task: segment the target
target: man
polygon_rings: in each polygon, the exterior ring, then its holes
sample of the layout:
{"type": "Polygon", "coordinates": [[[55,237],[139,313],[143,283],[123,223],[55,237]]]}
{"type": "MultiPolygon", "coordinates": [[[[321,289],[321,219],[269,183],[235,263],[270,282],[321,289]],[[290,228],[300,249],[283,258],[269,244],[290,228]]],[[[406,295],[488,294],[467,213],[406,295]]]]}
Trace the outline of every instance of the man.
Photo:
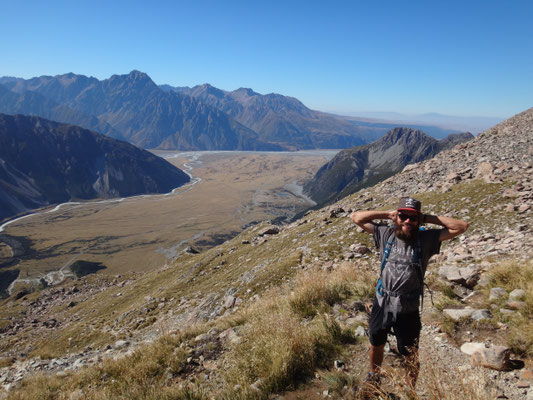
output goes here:
{"type": "Polygon", "coordinates": [[[412,198],[405,197],[400,200],[396,211],[358,211],[351,214],[352,221],[367,232],[373,234],[376,246],[380,249],[381,259],[381,267],[380,278],[376,286],[376,293],[369,322],[370,350],[370,381],[379,381],[378,375],[383,359],[387,335],[393,328],[398,344],[398,350],[406,362],[407,383],[413,390],[419,373],[418,343],[421,327],[419,307],[423,289],[424,276],[430,257],[440,252],[440,245],[442,241],[451,239],[465,232],[469,225],[464,221],[448,217],[422,214],[420,201],[412,198]],[[420,230],[422,223],[429,223],[442,226],[443,229],[420,230]],[[376,225],[373,220],[391,219],[394,226],[376,225]]]}

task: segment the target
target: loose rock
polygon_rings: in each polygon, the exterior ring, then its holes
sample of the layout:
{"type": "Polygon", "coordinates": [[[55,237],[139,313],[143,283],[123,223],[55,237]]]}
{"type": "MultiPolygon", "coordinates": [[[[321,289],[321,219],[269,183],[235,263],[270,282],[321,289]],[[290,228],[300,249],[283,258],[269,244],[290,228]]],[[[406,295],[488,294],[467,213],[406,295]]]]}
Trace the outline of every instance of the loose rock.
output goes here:
{"type": "Polygon", "coordinates": [[[509,367],[509,363],[510,351],[507,347],[503,346],[493,346],[493,347],[476,350],[471,356],[471,364],[474,366],[482,366],[488,368],[494,369],[500,371],[507,370],[509,367]]]}

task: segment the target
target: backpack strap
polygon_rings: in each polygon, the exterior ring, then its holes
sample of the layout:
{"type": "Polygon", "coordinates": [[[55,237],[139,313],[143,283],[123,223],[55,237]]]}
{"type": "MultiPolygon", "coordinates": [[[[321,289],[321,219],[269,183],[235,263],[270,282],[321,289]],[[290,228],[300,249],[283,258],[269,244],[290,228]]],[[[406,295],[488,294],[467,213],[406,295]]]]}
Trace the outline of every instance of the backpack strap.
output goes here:
{"type": "Polygon", "coordinates": [[[417,237],[414,249],[413,261],[413,265],[418,276],[420,285],[420,288],[409,295],[415,297],[420,296],[421,300],[420,309],[421,312],[423,309],[423,304],[424,298],[423,294],[424,290],[424,274],[422,262],[422,252],[421,248],[420,237],[417,237]]]}
{"type": "Polygon", "coordinates": [[[380,272],[380,276],[376,284],[376,291],[383,297],[383,293],[382,274],[387,262],[388,258],[390,254],[393,243],[395,241],[396,237],[393,230],[392,230],[390,235],[389,236],[385,246],[381,262],[380,272]]]}

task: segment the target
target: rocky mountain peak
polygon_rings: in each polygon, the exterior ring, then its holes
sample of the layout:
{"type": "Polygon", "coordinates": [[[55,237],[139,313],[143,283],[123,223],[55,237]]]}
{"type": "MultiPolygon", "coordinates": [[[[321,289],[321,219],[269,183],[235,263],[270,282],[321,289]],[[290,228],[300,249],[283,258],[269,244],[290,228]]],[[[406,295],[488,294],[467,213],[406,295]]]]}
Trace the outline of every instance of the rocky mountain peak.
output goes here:
{"type": "Polygon", "coordinates": [[[68,86],[76,82],[93,83],[99,82],[97,81],[99,80],[93,77],[88,77],[84,75],[75,74],[71,72],[62,75],[58,75],[53,78],[56,78],[59,82],[59,83],[65,86],[68,86]]]}
{"type": "Polygon", "coordinates": [[[256,95],[260,95],[252,89],[250,88],[246,88],[242,87],[233,91],[233,93],[238,93],[245,94],[249,96],[256,95]]]}
{"type": "Polygon", "coordinates": [[[147,91],[159,90],[158,86],[157,86],[147,74],[136,70],[132,70],[129,74],[125,75],[113,75],[107,80],[102,81],[103,85],[109,88],[113,88],[121,90],[138,90],[147,91]]]}
{"type": "Polygon", "coordinates": [[[489,182],[501,182],[500,176],[505,175],[509,178],[521,171],[531,171],[533,167],[533,107],[483,132],[472,140],[441,152],[433,158],[411,166],[400,174],[395,175],[394,180],[389,179],[381,184],[394,193],[412,193],[438,190],[445,191],[455,183],[479,178],[489,182]],[[431,179],[426,178],[431,175],[431,179]]]}
{"type": "Polygon", "coordinates": [[[343,150],[329,162],[322,167],[316,174],[304,187],[305,192],[319,204],[323,204],[333,200],[342,198],[363,188],[374,184],[402,170],[406,165],[419,162],[432,157],[441,151],[462,141],[471,139],[472,135],[466,134],[446,140],[439,141],[425,134],[424,132],[406,127],[398,127],[389,131],[384,137],[371,144],[343,150]]]}
{"type": "Polygon", "coordinates": [[[133,70],[126,76],[130,79],[134,81],[139,80],[147,80],[151,81],[151,79],[147,74],[142,72],[138,70],[133,70]]]}
{"type": "Polygon", "coordinates": [[[417,129],[412,129],[408,127],[398,127],[391,130],[382,138],[377,142],[384,144],[393,144],[398,142],[402,142],[407,145],[415,143],[419,143],[421,140],[430,140],[434,141],[436,140],[427,135],[423,132],[417,129]]]}
{"type": "Polygon", "coordinates": [[[189,94],[197,98],[205,100],[209,96],[213,96],[218,99],[223,99],[226,94],[223,90],[217,88],[207,83],[200,85],[196,86],[191,89],[189,94]]]}

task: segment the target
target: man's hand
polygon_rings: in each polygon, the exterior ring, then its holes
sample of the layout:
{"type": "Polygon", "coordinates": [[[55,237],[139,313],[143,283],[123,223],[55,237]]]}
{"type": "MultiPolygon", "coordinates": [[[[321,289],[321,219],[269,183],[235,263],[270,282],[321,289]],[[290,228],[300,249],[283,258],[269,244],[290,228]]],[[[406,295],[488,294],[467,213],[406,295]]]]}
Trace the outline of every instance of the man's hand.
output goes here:
{"type": "Polygon", "coordinates": [[[357,211],[353,213],[352,212],[351,217],[352,221],[364,230],[369,233],[374,233],[374,225],[371,221],[378,219],[391,219],[394,221],[396,215],[396,211],[357,211]]]}
{"type": "Polygon", "coordinates": [[[439,238],[440,241],[448,240],[453,238],[465,232],[468,228],[468,223],[462,220],[444,216],[437,216],[425,214],[425,222],[442,226],[446,228],[441,231],[439,238]]]}

